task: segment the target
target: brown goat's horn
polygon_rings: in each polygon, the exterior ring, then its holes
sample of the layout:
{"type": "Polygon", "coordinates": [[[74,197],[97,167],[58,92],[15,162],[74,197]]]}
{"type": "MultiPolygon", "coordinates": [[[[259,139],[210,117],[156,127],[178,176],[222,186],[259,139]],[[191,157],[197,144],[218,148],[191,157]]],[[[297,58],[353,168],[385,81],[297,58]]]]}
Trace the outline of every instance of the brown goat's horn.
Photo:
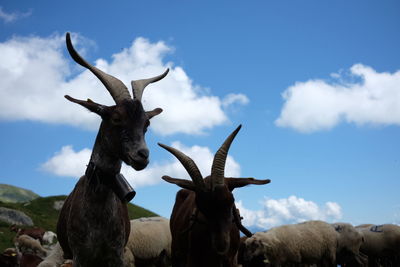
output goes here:
{"type": "Polygon", "coordinates": [[[162,79],[168,74],[169,70],[168,68],[163,74],[157,76],[152,78],[144,79],[139,80],[131,81],[132,91],[134,98],[139,100],[140,102],[145,88],[145,87],[151,83],[156,82],[162,79]]]}
{"type": "Polygon", "coordinates": [[[70,33],[66,33],[66,42],[67,48],[72,58],[79,64],[84,67],[88,69],[102,82],[113,98],[117,105],[125,100],[131,100],[130,94],[126,86],[118,79],[110,75],[105,73],[97,68],[93,66],[83,59],[74,48],[71,41],[70,33]]]}
{"type": "Polygon", "coordinates": [[[175,156],[181,163],[186,170],[190,176],[197,189],[201,191],[205,191],[205,184],[202,176],[199,169],[198,168],[194,161],[189,157],[180,151],[172,147],[159,143],[158,144],[159,146],[165,149],[175,156]]]}
{"type": "Polygon", "coordinates": [[[211,171],[212,183],[212,187],[213,189],[215,185],[223,185],[224,183],[224,171],[228,152],[231,144],[237,134],[241,128],[240,124],[227,138],[216,153],[213,161],[211,171]]]}

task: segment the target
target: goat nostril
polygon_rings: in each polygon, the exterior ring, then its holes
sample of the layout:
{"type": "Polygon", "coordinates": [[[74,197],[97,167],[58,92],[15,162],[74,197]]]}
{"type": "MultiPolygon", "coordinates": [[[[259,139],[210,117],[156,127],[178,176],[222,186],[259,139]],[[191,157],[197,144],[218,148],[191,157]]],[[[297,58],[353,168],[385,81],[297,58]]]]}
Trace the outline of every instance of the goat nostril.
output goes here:
{"type": "Polygon", "coordinates": [[[147,149],[140,149],[138,152],[138,154],[141,158],[146,159],[149,157],[149,150],[147,149]]]}

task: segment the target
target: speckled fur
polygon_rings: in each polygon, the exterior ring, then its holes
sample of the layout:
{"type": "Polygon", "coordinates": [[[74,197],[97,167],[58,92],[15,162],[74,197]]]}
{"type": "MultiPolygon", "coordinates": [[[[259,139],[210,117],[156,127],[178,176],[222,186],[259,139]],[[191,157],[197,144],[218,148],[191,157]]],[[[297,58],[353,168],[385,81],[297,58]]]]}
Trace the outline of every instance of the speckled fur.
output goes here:
{"type": "Polygon", "coordinates": [[[61,211],[60,217],[65,215],[64,223],[59,224],[58,229],[59,237],[59,241],[64,251],[64,258],[73,258],[75,266],[123,266],[123,250],[128,238],[130,230],[130,226],[126,204],[123,204],[109,188],[100,184],[95,192],[87,186],[88,180],[84,175],[77,184],[74,190],[67,199],[61,211]],[[67,236],[62,233],[69,233],[67,236]]]}

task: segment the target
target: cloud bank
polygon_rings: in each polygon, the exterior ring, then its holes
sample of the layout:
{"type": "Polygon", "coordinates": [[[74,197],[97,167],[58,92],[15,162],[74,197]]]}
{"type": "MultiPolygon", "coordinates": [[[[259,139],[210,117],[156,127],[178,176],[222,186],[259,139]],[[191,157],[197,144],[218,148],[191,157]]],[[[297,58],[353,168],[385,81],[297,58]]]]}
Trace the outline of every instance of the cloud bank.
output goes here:
{"type": "MultiPolygon", "coordinates": [[[[161,178],[164,174],[173,177],[186,179],[190,179],[186,171],[178,160],[168,152],[164,151],[169,155],[169,160],[161,162],[156,162],[150,165],[145,169],[141,171],[136,171],[127,165],[123,164],[121,172],[134,187],[140,187],[157,184],[157,183],[164,182],[161,178]]],[[[86,148],[77,152],[70,146],[63,146],[60,151],[56,152],[54,156],[41,165],[41,169],[49,173],[59,176],[72,177],[77,178],[81,177],[84,173],[91,154],[91,150],[86,148]]],[[[214,154],[208,147],[196,146],[188,147],[179,142],[173,142],[171,146],[178,149],[190,157],[195,161],[204,178],[210,174],[214,154]]],[[[228,155],[226,165],[226,176],[231,177],[240,177],[240,166],[232,157],[228,155]]]]}
{"type": "Polygon", "coordinates": [[[329,82],[317,79],[304,82],[298,82],[286,90],[282,95],[285,102],[279,117],[275,122],[276,126],[292,128],[299,132],[306,133],[330,129],[342,122],[353,123],[359,125],[400,125],[400,71],[392,73],[384,72],[378,72],[372,68],[361,64],[355,64],[350,69],[349,73],[338,73],[331,75],[335,82],[329,82]]]}
{"type": "MultiPolygon", "coordinates": [[[[0,65],[0,120],[33,120],[48,123],[62,123],[93,130],[98,130],[99,119],[96,115],[85,111],[79,106],[65,100],[63,96],[67,94],[80,99],[90,98],[99,103],[113,105],[112,98],[98,79],[89,71],[79,66],[66,54],[65,37],[56,34],[47,38],[35,37],[14,37],[0,44],[0,53],[2,57],[0,65]]],[[[144,38],[136,38],[131,45],[118,53],[113,54],[110,61],[100,58],[91,62],[102,70],[118,78],[126,84],[129,89],[131,80],[153,77],[164,72],[166,68],[170,68],[169,74],[162,80],[147,87],[144,93],[143,102],[145,108],[149,110],[158,107],[163,108],[164,112],[153,119],[151,129],[161,135],[168,135],[176,133],[195,134],[202,134],[208,129],[226,123],[228,119],[226,109],[235,104],[244,105],[248,103],[248,98],[242,94],[230,94],[222,98],[209,94],[208,90],[194,83],[182,68],[171,63],[163,61],[166,54],[170,53],[173,49],[161,41],[153,43],[144,38]],[[207,113],[207,120],[203,117],[207,113]]],[[[89,41],[73,33],[73,42],[82,55],[87,50],[89,41]]]]}
{"type": "Polygon", "coordinates": [[[285,224],[291,224],[311,220],[335,221],[341,218],[342,216],[341,208],[339,204],[335,202],[326,202],[323,207],[318,206],[315,202],[306,200],[295,196],[289,196],[291,197],[276,200],[267,198],[262,201],[262,209],[254,211],[245,208],[243,202],[241,201],[236,202],[236,205],[239,209],[242,217],[244,218],[242,222],[246,226],[256,226],[265,229],[285,224]]]}

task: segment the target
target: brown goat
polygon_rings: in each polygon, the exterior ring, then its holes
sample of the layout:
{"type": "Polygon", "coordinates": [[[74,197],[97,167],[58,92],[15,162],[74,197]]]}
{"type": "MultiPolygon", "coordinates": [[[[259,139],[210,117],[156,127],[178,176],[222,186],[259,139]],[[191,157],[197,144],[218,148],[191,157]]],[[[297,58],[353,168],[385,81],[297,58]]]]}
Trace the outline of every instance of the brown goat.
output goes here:
{"type": "Polygon", "coordinates": [[[17,237],[24,234],[30,236],[35,239],[38,239],[42,245],[43,243],[43,236],[45,232],[46,231],[42,228],[38,227],[22,229],[23,228],[19,228],[14,224],[10,226],[10,230],[13,231],[17,233],[16,236],[17,237]]]}
{"type": "Polygon", "coordinates": [[[39,265],[43,260],[43,259],[36,255],[35,254],[25,253],[26,254],[22,254],[19,265],[21,267],[35,267],[39,265]]]}
{"type": "Polygon", "coordinates": [[[234,202],[233,189],[251,184],[267,184],[271,180],[257,180],[253,178],[225,178],[224,173],[225,163],[230,145],[241,127],[240,125],[225,141],[215,154],[211,170],[211,175],[204,179],[193,160],[181,152],[171,147],[162,144],[158,144],[174,155],[182,164],[190,175],[192,181],[173,178],[166,176],[161,177],[166,181],[175,184],[183,188],[177,194],[170,221],[170,225],[172,237],[172,266],[176,267],[205,266],[226,267],[237,266],[237,253],[239,246],[239,228],[242,228],[234,202]]]}
{"type": "Polygon", "coordinates": [[[162,110],[158,108],[148,112],[144,111],[141,101],[143,91],[146,86],[165,77],[168,71],[154,78],[132,81],[133,100],[126,86],[118,79],[101,71],[87,62],[77,53],[72,45],[69,32],[66,37],[67,48],[71,56],[77,63],[90,70],[105,86],[115,101],[116,106],[105,106],[94,102],[89,99],[85,101],[75,99],[69,96],[64,96],[69,100],[80,105],[101,116],[102,120],[89,163],[85,173],[80,179],[71,193],[66,200],[60,213],[57,228],[57,234],[59,242],[64,252],[64,258],[69,259],[73,258],[74,266],[109,266],[116,267],[123,266],[123,253],[130,231],[130,223],[126,203],[132,199],[135,193],[120,173],[122,161],[137,170],[145,169],[149,161],[149,151],[144,140],[144,136],[151,118],[159,114],[162,110]]]}

